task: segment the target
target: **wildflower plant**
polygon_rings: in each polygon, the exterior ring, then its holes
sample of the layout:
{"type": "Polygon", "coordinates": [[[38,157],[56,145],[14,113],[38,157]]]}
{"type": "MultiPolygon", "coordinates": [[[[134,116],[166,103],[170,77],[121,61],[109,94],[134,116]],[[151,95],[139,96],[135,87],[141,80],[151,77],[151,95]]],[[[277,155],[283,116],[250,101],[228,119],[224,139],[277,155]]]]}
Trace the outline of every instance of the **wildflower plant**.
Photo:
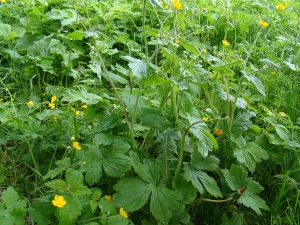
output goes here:
{"type": "Polygon", "coordinates": [[[282,207],[297,203],[287,194],[298,189],[297,185],[286,187],[292,179],[299,179],[294,174],[281,171],[285,181],[273,180],[278,173],[266,171],[268,167],[294,169],[298,167],[297,155],[299,127],[299,101],[285,96],[298,88],[299,53],[297,44],[297,35],[288,26],[282,35],[278,33],[289,17],[294,28],[299,24],[293,16],[297,10],[280,2],[267,7],[262,4],[249,4],[241,6],[240,2],[212,1],[208,3],[197,1],[137,1],[71,1],[63,0],[59,3],[25,1],[16,3],[7,2],[0,7],[0,36],[2,41],[0,79],[0,142],[3,152],[0,158],[0,182],[5,187],[0,202],[0,224],[25,224],[25,217],[32,224],[142,224],[233,224],[273,217],[273,209],[283,218],[282,207]],[[268,199],[270,189],[276,190],[281,183],[281,196],[274,191],[268,199]],[[277,87],[285,88],[285,93],[280,96],[277,87]],[[16,177],[16,173],[8,171],[19,171],[21,182],[16,177]],[[26,200],[18,194],[16,190],[26,196],[26,200]],[[285,14],[284,10],[290,10],[291,14],[285,14]],[[286,40],[289,34],[293,41],[286,40]]]}

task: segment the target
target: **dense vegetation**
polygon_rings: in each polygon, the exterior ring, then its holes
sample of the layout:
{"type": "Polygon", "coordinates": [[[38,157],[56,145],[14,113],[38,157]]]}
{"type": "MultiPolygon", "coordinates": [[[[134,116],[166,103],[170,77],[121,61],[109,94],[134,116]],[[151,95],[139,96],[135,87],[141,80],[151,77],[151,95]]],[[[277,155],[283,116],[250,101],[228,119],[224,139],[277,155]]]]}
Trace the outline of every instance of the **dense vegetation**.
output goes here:
{"type": "Polygon", "coordinates": [[[197,0],[118,0],[25,0],[21,1],[1,0],[0,11],[0,138],[1,151],[0,162],[0,225],[47,224],[125,225],[130,224],[154,225],[159,224],[214,224],[231,225],[254,224],[300,224],[300,142],[299,138],[300,116],[299,70],[300,60],[300,3],[295,0],[280,2],[269,0],[197,0]]]}

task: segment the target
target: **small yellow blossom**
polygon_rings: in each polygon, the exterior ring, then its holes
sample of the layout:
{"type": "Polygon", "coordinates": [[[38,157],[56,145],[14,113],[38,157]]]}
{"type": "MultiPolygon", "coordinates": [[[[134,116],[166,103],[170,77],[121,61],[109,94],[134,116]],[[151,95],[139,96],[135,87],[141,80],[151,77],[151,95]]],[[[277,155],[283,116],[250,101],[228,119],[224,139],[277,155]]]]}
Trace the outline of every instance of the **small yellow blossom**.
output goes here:
{"type": "Polygon", "coordinates": [[[122,207],[119,209],[119,211],[120,215],[125,218],[128,218],[128,215],[127,214],[122,207]]]}
{"type": "Polygon", "coordinates": [[[48,108],[49,106],[52,110],[53,109],[55,108],[55,104],[52,102],[51,101],[48,105],[48,108]]]}
{"type": "Polygon", "coordinates": [[[280,3],[275,7],[279,10],[285,10],[286,6],[287,5],[285,5],[281,3],[280,3]]]}
{"type": "Polygon", "coordinates": [[[33,106],[33,101],[29,101],[25,103],[28,104],[26,105],[30,107],[33,106]]]}
{"type": "Polygon", "coordinates": [[[260,19],[259,24],[261,27],[268,27],[269,26],[268,22],[261,20],[260,19]]]}
{"type": "Polygon", "coordinates": [[[273,71],[269,73],[272,75],[275,75],[276,73],[277,72],[273,71]]]}
{"type": "Polygon", "coordinates": [[[204,54],[208,53],[207,52],[207,50],[206,49],[202,49],[201,53],[204,54]]]}
{"type": "Polygon", "coordinates": [[[80,115],[80,111],[79,110],[75,110],[75,115],[79,116],[80,115]]]}
{"type": "Polygon", "coordinates": [[[104,197],[107,201],[112,202],[112,198],[111,195],[105,195],[104,197]]]}
{"type": "Polygon", "coordinates": [[[208,121],[210,119],[207,117],[202,118],[203,121],[208,121]]]}
{"type": "Polygon", "coordinates": [[[66,205],[66,201],[65,201],[63,196],[55,195],[54,200],[52,200],[53,205],[59,208],[61,208],[65,206],[66,205]]]}
{"type": "Polygon", "coordinates": [[[86,109],[89,107],[85,104],[86,105],[82,105],[81,108],[86,109]]]}
{"type": "Polygon", "coordinates": [[[286,113],[282,112],[279,112],[279,115],[282,117],[286,117],[287,116],[286,113]]]}
{"type": "Polygon", "coordinates": [[[5,3],[7,1],[5,0],[1,0],[1,3],[5,3]]]}
{"type": "Polygon", "coordinates": [[[73,146],[76,150],[80,151],[78,150],[81,150],[81,145],[80,147],[79,142],[73,142],[73,146]]]}
{"type": "Polygon", "coordinates": [[[178,40],[174,41],[178,44],[180,43],[180,40],[176,39],[178,40]]]}
{"type": "Polygon", "coordinates": [[[55,116],[51,116],[52,120],[54,120],[54,122],[57,122],[57,117],[55,116]]]}
{"type": "Polygon", "coordinates": [[[182,4],[178,2],[180,1],[177,0],[173,0],[173,5],[176,10],[178,10],[182,9],[182,4]]]}
{"type": "Polygon", "coordinates": [[[51,97],[51,102],[54,103],[57,99],[57,97],[55,95],[51,97]]]}
{"type": "Polygon", "coordinates": [[[229,42],[226,40],[222,40],[222,44],[225,46],[230,46],[229,42]]]}
{"type": "Polygon", "coordinates": [[[222,135],[223,132],[224,131],[218,128],[216,128],[214,132],[215,136],[219,136],[222,135]]]}

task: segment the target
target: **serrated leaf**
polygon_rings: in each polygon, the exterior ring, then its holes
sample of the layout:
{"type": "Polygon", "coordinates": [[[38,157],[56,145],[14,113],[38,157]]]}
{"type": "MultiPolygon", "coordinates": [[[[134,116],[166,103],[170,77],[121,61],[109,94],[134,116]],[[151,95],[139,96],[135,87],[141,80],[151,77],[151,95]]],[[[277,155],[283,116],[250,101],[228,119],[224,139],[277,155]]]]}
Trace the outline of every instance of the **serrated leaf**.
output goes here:
{"type": "Polygon", "coordinates": [[[65,195],[64,198],[66,202],[66,204],[64,207],[56,209],[55,215],[59,220],[59,225],[69,225],[73,224],[73,221],[74,223],[80,214],[81,216],[82,207],[81,202],[77,196],[65,195]]]}
{"type": "Polygon", "coordinates": [[[260,80],[260,79],[252,75],[248,75],[245,71],[243,73],[244,75],[248,80],[249,81],[254,84],[254,85],[260,93],[261,94],[264,96],[266,96],[265,89],[263,84],[260,80]]]}
{"type": "MultiPolygon", "coordinates": [[[[109,71],[108,73],[110,78],[111,78],[111,80],[117,83],[126,84],[128,84],[128,80],[127,80],[124,78],[120,76],[109,71]]],[[[101,74],[106,80],[110,81],[106,73],[102,72],[101,74]]]]}
{"type": "Polygon", "coordinates": [[[101,144],[105,145],[109,145],[113,143],[114,141],[114,136],[112,134],[103,132],[101,133],[95,134],[94,139],[93,139],[96,145],[101,145],[101,144]]]}
{"type": "Polygon", "coordinates": [[[109,217],[107,221],[107,225],[125,225],[129,224],[130,220],[119,215],[120,216],[110,217],[109,217]]]}
{"type": "Polygon", "coordinates": [[[240,163],[245,165],[252,173],[255,171],[256,163],[258,163],[262,161],[262,159],[266,159],[269,157],[268,156],[267,152],[260,147],[260,146],[253,142],[249,142],[242,148],[238,147],[233,150],[233,153],[234,155],[240,163]]]}
{"type": "Polygon", "coordinates": [[[197,152],[193,152],[191,155],[191,163],[192,167],[198,170],[202,170],[213,171],[217,169],[218,167],[219,159],[214,156],[203,157],[202,155],[197,152]]]}
{"type": "Polygon", "coordinates": [[[62,101],[66,101],[70,103],[77,102],[75,101],[80,101],[86,103],[87,105],[91,105],[96,104],[102,99],[101,97],[95,94],[87,92],[86,88],[79,91],[77,91],[73,89],[68,89],[63,95],[62,101]]]}
{"type": "Polygon", "coordinates": [[[178,155],[177,146],[176,141],[178,140],[178,136],[176,132],[174,130],[168,129],[162,133],[158,134],[157,138],[155,142],[157,143],[157,149],[159,153],[162,152],[172,152],[178,155]]]}
{"type": "Polygon", "coordinates": [[[18,201],[19,197],[18,193],[16,192],[14,188],[10,186],[11,187],[9,187],[5,190],[3,191],[2,195],[2,199],[4,203],[9,210],[12,210],[15,203],[18,201]]]}
{"type": "Polygon", "coordinates": [[[122,140],[124,139],[116,138],[115,137],[114,142],[112,145],[112,148],[114,152],[125,153],[129,150],[131,149],[131,147],[128,141],[122,140]]]}
{"type": "Polygon", "coordinates": [[[241,135],[241,132],[245,131],[251,128],[253,124],[251,120],[250,121],[251,117],[253,117],[257,115],[254,113],[255,112],[242,110],[243,111],[237,111],[236,115],[235,113],[232,123],[231,130],[232,135],[237,137],[241,135]]]}
{"type": "Polygon", "coordinates": [[[113,197],[115,205],[119,206],[120,207],[124,207],[124,210],[127,212],[135,211],[139,209],[146,204],[147,201],[150,195],[153,186],[145,182],[138,178],[131,177],[129,178],[120,179],[113,187],[119,193],[116,193],[113,197]]]}
{"type": "Polygon", "coordinates": [[[37,211],[33,208],[28,208],[27,211],[28,212],[30,216],[33,221],[40,225],[46,225],[50,224],[50,222],[48,218],[42,213],[38,211],[37,211]]]}
{"type": "Polygon", "coordinates": [[[58,167],[58,168],[53,169],[48,171],[46,175],[44,176],[43,177],[44,181],[45,180],[49,178],[53,179],[55,177],[60,173],[62,172],[62,169],[58,167]]]}
{"type": "Polygon", "coordinates": [[[72,40],[82,40],[84,36],[84,34],[82,30],[76,30],[73,32],[68,34],[67,37],[72,40]]]}
{"type": "Polygon", "coordinates": [[[108,214],[109,213],[111,215],[118,215],[118,213],[116,207],[113,202],[111,202],[104,198],[101,198],[99,202],[98,203],[100,209],[104,214],[108,214]]]}
{"type": "Polygon", "coordinates": [[[100,121],[97,125],[97,126],[92,129],[90,133],[91,135],[102,132],[103,131],[109,130],[109,129],[113,128],[118,125],[120,121],[120,117],[117,115],[112,113],[107,116],[106,116],[102,119],[100,121]]]}
{"type": "Polygon", "coordinates": [[[170,60],[175,62],[179,62],[178,56],[172,51],[170,49],[166,48],[162,48],[161,50],[164,56],[170,60]]]}
{"type": "Polygon", "coordinates": [[[71,186],[75,184],[82,184],[84,179],[84,178],[81,171],[70,168],[68,170],[67,168],[66,176],[66,180],[69,186],[71,186]]]}
{"type": "Polygon", "coordinates": [[[85,162],[84,167],[86,170],[85,176],[85,180],[90,186],[92,185],[99,181],[103,174],[102,169],[102,164],[100,160],[100,163],[97,159],[101,158],[101,156],[99,152],[98,154],[94,151],[88,151],[85,155],[84,159],[86,163],[85,162]]]}
{"type": "Polygon", "coordinates": [[[151,85],[155,86],[159,86],[165,84],[169,84],[172,82],[167,80],[166,80],[157,75],[152,75],[154,76],[148,76],[141,80],[140,83],[146,85],[153,86],[151,85]]]}
{"type": "Polygon", "coordinates": [[[146,104],[144,100],[139,96],[135,94],[132,94],[127,92],[123,92],[122,95],[122,99],[124,102],[126,106],[126,108],[130,115],[132,116],[134,113],[137,114],[144,108],[146,107],[146,104]]]}
{"type": "Polygon", "coordinates": [[[82,184],[74,184],[70,187],[70,191],[69,189],[71,195],[77,195],[77,196],[81,195],[85,195],[90,194],[90,189],[89,189],[85,186],[82,184]]]}
{"type": "Polygon", "coordinates": [[[66,191],[67,187],[67,182],[64,181],[59,179],[60,180],[55,180],[45,183],[46,186],[52,189],[56,190],[61,193],[64,193],[62,192],[66,191]]]}
{"type": "Polygon", "coordinates": [[[146,182],[154,185],[158,183],[160,176],[160,165],[149,159],[144,159],[143,161],[143,165],[140,161],[138,154],[134,152],[130,152],[131,160],[132,167],[133,167],[135,171],[139,176],[142,179],[146,182]]]}
{"type": "Polygon", "coordinates": [[[199,141],[197,144],[198,146],[198,150],[203,156],[207,156],[210,151],[213,151],[214,145],[212,141],[209,136],[206,135],[207,132],[204,133],[203,131],[208,131],[208,129],[206,123],[201,121],[201,119],[189,116],[188,117],[188,118],[190,125],[194,124],[190,129],[190,130],[199,141]]]}
{"type": "Polygon", "coordinates": [[[282,125],[278,124],[276,124],[275,127],[276,132],[279,136],[281,138],[286,142],[288,143],[289,141],[290,133],[287,128],[282,125]]]}
{"type": "Polygon", "coordinates": [[[256,195],[246,190],[238,200],[238,203],[240,203],[246,206],[252,208],[258,215],[262,215],[261,214],[260,208],[261,209],[269,210],[269,208],[266,204],[266,203],[263,199],[256,195]]]}
{"type": "Polygon", "coordinates": [[[174,210],[178,208],[179,205],[178,200],[178,194],[173,190],[171,190],[162,185],[159,185],[152,189],[152,191],[150,203],[150,211],[151,211],[155,218],[167,224],[172,215],[172,209],[174,210]]]}
{"type": "Polygon", "coordinates": [[[226,181],[231,189],[235,191],[246,185],[247,179],[248,172],[241,166],[232,165],[230,168],[230,172],[228,169],[223,169],[222,171],[226,181]]]}
{"type": "Polygon", "coordinates": [[[154,128],[163,128],[167,126],[169,122],[166,118],[158,109],[150,108],[146,107],[148,108],[143,108],[139,113],[139,117],[142,122],[145,126],[148,126],[154,128]]]}
{"type": "Polygon", "coordinates": [[[121,56],[121,58],[127,61],[129,61],[128,65],[130,68],[134,76],[139,78],[143,77],[147,75],[148,67],[147,63],[139,59],[134,58],[130,56],[121,56]]]}
{"type": "Polygon", "coordinates": [[[180,201],[186,204],[190,204],[193,200],[194,201],[197,196],[197,191],[195,187],[193,186],[191,182],[187,182],[187,181],[183,179],[183,175],[182,177],[180,173],[173,181],[172,184],[174,188],[178,192],[180,201]]]}
{"type": "Polygon", "coordinates": [[[111,154],[105,155],[104,156],[102,160],[103,169],[108,176],[115,177],[123,177],[127,171],[129,171],[131,167],[130,164],[130,158],[124,154],[112,151],[111,154]]]}

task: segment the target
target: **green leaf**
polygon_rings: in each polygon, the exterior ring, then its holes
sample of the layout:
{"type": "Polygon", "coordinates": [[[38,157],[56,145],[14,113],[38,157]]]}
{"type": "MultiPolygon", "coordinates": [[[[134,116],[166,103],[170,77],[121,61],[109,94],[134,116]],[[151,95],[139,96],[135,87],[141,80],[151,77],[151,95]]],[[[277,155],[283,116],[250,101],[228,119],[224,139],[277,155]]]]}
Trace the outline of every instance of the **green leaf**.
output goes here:
{"type": "Polygon", "coordinates": [[[135,94],[132,94],[127,92],[123,92],[122,95],[122,99],[124,102],[126,106],[126,108],[130,115],[133,116],[134,114],[138,114],[144,107],[145,109],[146,104],[144,100],[139,96],[135,94]]]}
{"type": "Polygon", "coordinates": [[[240,163],[245,165],[252,173],[255,171],[256,163],[259,163],[263,160],[261,159],[266,159],[269,157],[268,156],[267,152],[260,147],[260,146],[253,142],[249,142],[242,148],[238,147],[233,150],[233,153],[234,155],[240,163]]]}
{"type": "Polygon", "coordinates": [[[150,108],[146,107],[148,108],[143,108],[139,113],[139,117],[142,123],[146,126],[148,126],[154,128],[163,128],[167,126],[169,122],[166,118],[158,109],[150,108]]]}
{"type": "Polygon", "coordinates": [[[69,225],[73,224],[73,221],[74,223],[80,214],[81,216],[82,207],[81,203],[78,197],[77,196],[65,195],[64,198],[66,202],[66,205],[62,208],[57,208],[55,214],[55,215],[59,220],[59,225],[69,225]]]}
{"type": "MultiPolygon", "coordinates": [[[[110,78],[113,80],[111,81],[117,82],[123,84],[128,84],[128,80],[127,80],[121,76],[120,76],[109,71],[108,73],[110,78]]],[[[109,81],[109,79],[106,73],[102,72],[101,74],[105,79],[109,81]]]]}
{"type": "Polygon", "coordinates": [[[157,75],[152,75],[154,76],[148,76],[144,78],[140,81],[140,84],[142,84],[150,86],[159,86],[164,84],[168,84],[172,83],[171,81],[167,80],[164,79],[157,75]]]}
{"type": "Polygon", "coordinates": [[[279,136],[281,138],[286,142],[288,143],[289,141],[290,133],[287,128],[282,125],[278,124],[276,124],[275,127],[276,132],[279,136]]]}
{"type": "Polygon", "coordinates": [[[201,119],[189,116],[188,117],[188,118],[190,125],[194,124],[190,129],[190,130],[199,141],[197,144],[198,146],[198,150],[203,156],[207,156],[209,152],[213,150],[215,143],[213,145],[213,141],[212,141],[210,136],[208,136],[206,131],[210,130],[207,127],[206,123],[201,121],[201,119]]]}
{"type": "Polygon", "coordinates": [[[243,213],[238,213],[234,215],[233,215],[231,219],[228,219],[228,218],[227,214],[223,214],[222,220],[222,224],[220,225],[243,225],[244,223],[244,218],[243,213]]]}
{"type": "Polygon", "coordinates": [[[241,135],[241,132],[245,131],[251,128],[253,124],[250,118],[256,116],[256,114],[255,113],[251,111],[241,110],[242,111],[237,111],[237,112],[234,116],[232,123],[231,129],[231,133],[232,135],[237,137],[241,135]]]}
{"type": "Polygon", "coordinates": [[[70,194],[73,195],[85,195],[90,194],[90,189],[89,189],[85,186],[82,184],[73,184],[70,188],[70,194]]]}
{"type": "Polygon", "coordinates": [[[165,48],[162,48],[161,50],[165,57],[172,61],[177,62],[179,62],[179,58],[178,57],[174,52],[169,49],[165,48]]]}
{"type": "Polygon", "coordinates": [[[150,195],[153,186],[145,182],[138,178],[131,177],[129,178],[124,178],[119,180],[116,185],[112,187],[119,193],[117,193],[113,196],[114,202],[116,206],[123,207],[126,212],[135,211],[139,209],[146,204],[147,201],[150,195]]]}
{"type": "Polygon", "coordinates": [[[175,190],[179,193],[179,197],[180,201],[186,204],[189,204],[193,202],[197,196],[197,191],[191,182],[187,182],[187,181],[183,179],[183,175],[182,177],[180,173],[173,181],[172,184],[175,190]]]}
{"type": "Polygon", "coordinates": [[[107,225],[125,225],[129,224],[130,220],[127,218],[125,218],[119,215],[120,216],[109,217],[107,221],[107,225]]]}
{"type": "Polygon", "coordinates": [[[68,184],[68,186],[71,186],[75,184],[82,184],[84,179],[84,178],[81,171],[73,169],[74,168],[69,168],[68,170],[67,168],[66,176],[66,180],[68,184]]]}
{"type": "Polygon", "coordinates": [[[244,75],[248,80],[248,81],[252,82],[257,89],[260,93],[261,94],[264,96],[266,96],[266,95],[265,91],[264,86],[260,80],[258,80],[260,79],[256,77],[251,75],[247,75],[246,72],[243,73],[244,75]]]}
{"type": "Polygon", "coordinates": [[[164,223],[168,224],[169,219],[171,218],[172,213],[172,209],[174,210],[178,208],[179,204],[178,203],[178,193],[165,187],[164,185],[159,185],[152,189],[152,192],[150,204],[150,210],[156,219],[160,220],[163,224],[164,223]]]}
{"type": "Polygon", "coordinates": [[[145,76],[147,75],[148,67],[147,63],[139,59],[134,58],[130,56],[121,56],[121,58],[127,61],[129,61],[128,65],[132,71],[132,74],[136,77],[140,78],[145,76]]]}
{"type": "Polygon", "coordinates": [[[28,208],[27,211],[29,214],[31,218],[35,223],[36,221],[36,224],[42,225],[46,225],[50,224],[50,222],[46,215],[45,215],[42,213],[38,211],[37,211],[33,208],[28,208]]]}
{"type": "Polygon", "coordinates": [[[241,188],[246,185],[248,172],[241,166],[232,165],[230,168],[230,172],[228,169],[223,169],[222,171],[226,181],[231,189],[235,191],[241,188]]]}
{"type": "Polygon", "coordinates": [[[89,105],[97,104],[102,98],[99,96],[95,94],[87,92],[86,88],[79,91],[77,91],[73,89],[68,89],[63,95],[62,101],[66,101],[70,103],[80,101],[89,105]]]}
{"type": "Polygon", "coordinates": [[[100,121],[97,125],[97,126],[92,129],[90,133],[91,135],[102,132],[103,131],[109,130],[109,129],[113,128],[118,125],[120,121],[120,117],[117,115],[113,113],[106,116],[102,119],[100,121]]]}
{"type": "Polygon", "coordinates": [[[213,156],[208,156],[210,157],[205,158],[197,152],[196,151],[192,153],[191,166],[189,164],[185,164],[184,167],[184,177],[187,181],[191,181],[193,185],[197,188],[200,193],[200,194],[204,194],[204,187],[207,191],[207,192],[216,197],[222,197],[222,194],[220,190],[216,181],[205,172],[202,170],[214,170],[217,168],[217,164],[219,160],[213,156]]]}
{"type": "Polygon", "coordinates": [[[142,179],[146,182],[154,185],[158,183],[160,176],[160,165],[157,163],[148,159],[144,159],[143,161],[143,165],[140,161],[138,154],[134,152],[130,152],[131,160],[132,167],[133,167],[135,171],[139,176],[142,179]]]}
{"type": "Polygon", "coordinates": [[[4,203],[8,209],[8,210],[12,210],[14,208],[14,204],[18,201],[19,197],[18,193],[15,191],[13,187],[8,187],[7,189],[3,191],[2,195],[2,199],[4,203]]]}
{"type": "Polygon", "coordinates": [[[62,172],[62,168],[58,168],[60,167],[53,169],[52,170],[48,170],[47,174],[44,176],[43,177],[44,181],[45,180],[49,178],[53,179],[55,177],[62,172]]]}
{"type": "Polygon", "coordinates": [[[118,213],[115,205],[114,204],[103,197],[103,199],[102,197],[98,203],[100,209],[104,214],[117,215],[118,215],[118,213]]]}
{"type": "Polygon", "coordinates": [[[109,133],[103,133],[105,132],[101,133],[95,134],[94,139],[93,139],[96,145],[100,145],[101,144],[105,145],[109,145],[113,143],[114,141],[114,137],[113,135],[109,133]]]}
{"type": "Polygon", "coordinates": [[[157,138],[155,142],[157,143],[157,148],[159,153],[162,152],[172,152],[178,155],[177,146],[176,141],[178,140],[178,136],[176,132],[174,130],[168,129],[162,133],[158,134],[157,138]]]}
{"type": "Polygon", "coordinates": [[[258,215],[262,215],[261,214],[260,208],[261,209],[269,210],[269,208],[266,204],[266,203],[263,199],[256,195],[246,190],[238,200],[238,203],[242,204],[253,209],[258,215]]]}
{"type": "Polygon", "coordinates": [[[52,189],[56,190],[60,193],[62,193],[67,190],[67,182],[64,181],[59,179],[60,180],[55,180],[45,183],[46,186],[52,189]]]}
{"type": "Polygon", "coordinates": [[[82,30],[77,30],[73,32],[68,34],[67,37],[72,40],[82,40],[84,36],[84,34],[82,30]]]}
{"type": "Polygon", "coordinates": [[[102,169],[102,164],[101,160],[103,159],[99,151],[98,151],[91,150],[87,151],[84,158],[85,164],[82,165],[82,168],[86,171],[85,176],[85,180],[90,186],[94,184],[99,181],[100,177],[102,177],[103,174],[102,169]]]}

